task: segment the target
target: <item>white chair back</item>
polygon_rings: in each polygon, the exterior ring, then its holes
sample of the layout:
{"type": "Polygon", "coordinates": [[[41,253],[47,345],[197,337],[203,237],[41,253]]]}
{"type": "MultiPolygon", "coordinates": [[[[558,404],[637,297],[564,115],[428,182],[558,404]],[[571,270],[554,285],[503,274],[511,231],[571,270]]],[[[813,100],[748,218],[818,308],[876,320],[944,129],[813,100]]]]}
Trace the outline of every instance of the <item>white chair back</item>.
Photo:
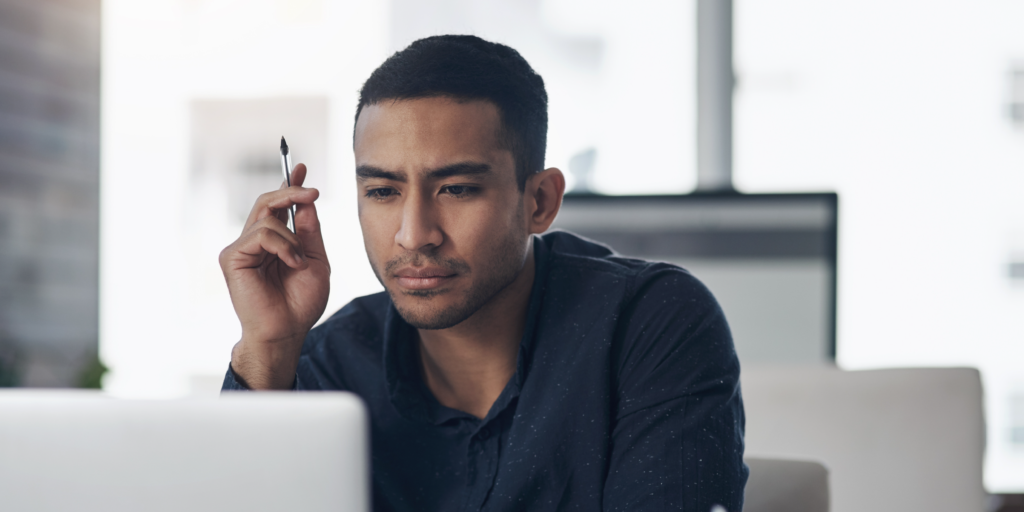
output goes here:
{"type": "Polygon", "coordinates": [[[985,507],[986,494],[981,480],[985,437],[982,388],[978,370],[963,368],[929,369],[925,368],[860,371],[842,371],[832,367],[751,367],[743,367],[742,386],[747,417],[746,432],[746,454],[751,457],[775,457],[821,461],[828,468],[833,512],[897,512],[918,511],[941,512],[981,512],[985,507]]]}
{"type": "Polygon", "coordinates": [[[744,512],[829,512],[829,493],[828,470],[818,462],[780,459],[748,458],[744,459],[751,472],[745,489],[744,512]]]}

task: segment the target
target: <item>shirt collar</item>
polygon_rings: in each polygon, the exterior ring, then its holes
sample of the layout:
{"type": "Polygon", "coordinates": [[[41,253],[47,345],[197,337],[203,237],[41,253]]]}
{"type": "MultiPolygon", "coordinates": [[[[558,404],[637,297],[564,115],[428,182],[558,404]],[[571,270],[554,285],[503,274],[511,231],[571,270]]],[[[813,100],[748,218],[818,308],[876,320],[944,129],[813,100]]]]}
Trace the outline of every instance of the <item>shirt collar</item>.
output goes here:
{"type": "MultiPolygon", "coordinates": [[[[400,414],[410,420],[427,422],[438,425],[452,419],[462,417],[474,418],[471,415],[442,406],[436,399],[424,382],[416,343],[417,337],[415,329],[402,318],[390,300],[383,331],[383,363],[386,386],[392,404],[400,414]]],[[[483,423],[487,422],[506,408],[517,398],[528,373],[530,357],[535,341],[535,333],[545,289],[549,250],[542,237],[533,236],[535,273],[523,337],[520,344],[517,360],[516,372],[496,401],[483,423]]]]}

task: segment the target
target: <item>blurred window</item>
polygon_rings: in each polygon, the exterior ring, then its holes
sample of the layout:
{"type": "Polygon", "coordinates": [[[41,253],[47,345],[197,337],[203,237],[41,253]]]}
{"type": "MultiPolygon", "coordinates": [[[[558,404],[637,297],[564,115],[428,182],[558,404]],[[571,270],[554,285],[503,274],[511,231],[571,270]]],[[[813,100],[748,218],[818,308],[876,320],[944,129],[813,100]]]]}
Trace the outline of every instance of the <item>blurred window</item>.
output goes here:
{"type": "Polygon", "coordinates": [[[735,113],[735,185],[746,192],[835,190],[840,196],[839,232],[838,363],[848,369],[906,366],[976,366],[983,372],[988,430],[985,482],[991,492],[1024,491],[1024,450],[1012,442],[1011,393],[1024,387],[1024,287],[1010,264],[1024,261],[1024,135],[1015,116],[1022,98],[1020,67],[1024,54],[1019,22],[1024,16],[1024,3],[1012,0],[972,1],[792,0],[736,1],[735,58],[738,80],[735,113]]]}
{"type": "Polygon", "coordinates": [[[390,49],[396,52],[418,38],[445,33],[472,34],[516,48],[544,79],[549,96],[549,130],[547,164],[568,171],[570,188],[589,188],[609,194],[688,192],[695,186],[695,0],[640,0],[629,2],[574,0],[495,1],[457,0],[392,0],[390,49]]]}

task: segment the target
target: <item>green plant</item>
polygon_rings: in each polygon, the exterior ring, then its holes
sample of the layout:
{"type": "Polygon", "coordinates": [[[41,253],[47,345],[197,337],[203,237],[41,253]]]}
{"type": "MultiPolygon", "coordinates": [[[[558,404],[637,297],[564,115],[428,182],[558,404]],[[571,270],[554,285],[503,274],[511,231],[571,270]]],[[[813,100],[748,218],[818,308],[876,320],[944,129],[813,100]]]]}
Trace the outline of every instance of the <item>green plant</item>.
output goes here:
{"type": "Polygon", "coordinates": [[[102,378],[109,370],[102,362],[97,355],[93,354],[87,359],[79,376],[77,387],[91,389],[102,389],[102,378]]]}

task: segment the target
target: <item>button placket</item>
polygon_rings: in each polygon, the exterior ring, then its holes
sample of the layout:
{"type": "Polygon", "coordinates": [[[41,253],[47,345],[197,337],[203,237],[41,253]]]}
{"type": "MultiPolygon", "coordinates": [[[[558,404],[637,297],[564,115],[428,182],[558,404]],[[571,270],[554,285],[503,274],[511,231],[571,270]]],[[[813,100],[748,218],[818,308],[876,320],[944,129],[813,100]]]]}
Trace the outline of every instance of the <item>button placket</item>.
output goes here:
{"type": "Polygon", "coordinates": [[[469,494],[473,497],[467,503],[466,510],[471,511],[481,510],[495,480],[498,463],[499,439],[495,425],[489,425],[479,429],[470,442],[470,466],[474,474],[469,494]]]}

